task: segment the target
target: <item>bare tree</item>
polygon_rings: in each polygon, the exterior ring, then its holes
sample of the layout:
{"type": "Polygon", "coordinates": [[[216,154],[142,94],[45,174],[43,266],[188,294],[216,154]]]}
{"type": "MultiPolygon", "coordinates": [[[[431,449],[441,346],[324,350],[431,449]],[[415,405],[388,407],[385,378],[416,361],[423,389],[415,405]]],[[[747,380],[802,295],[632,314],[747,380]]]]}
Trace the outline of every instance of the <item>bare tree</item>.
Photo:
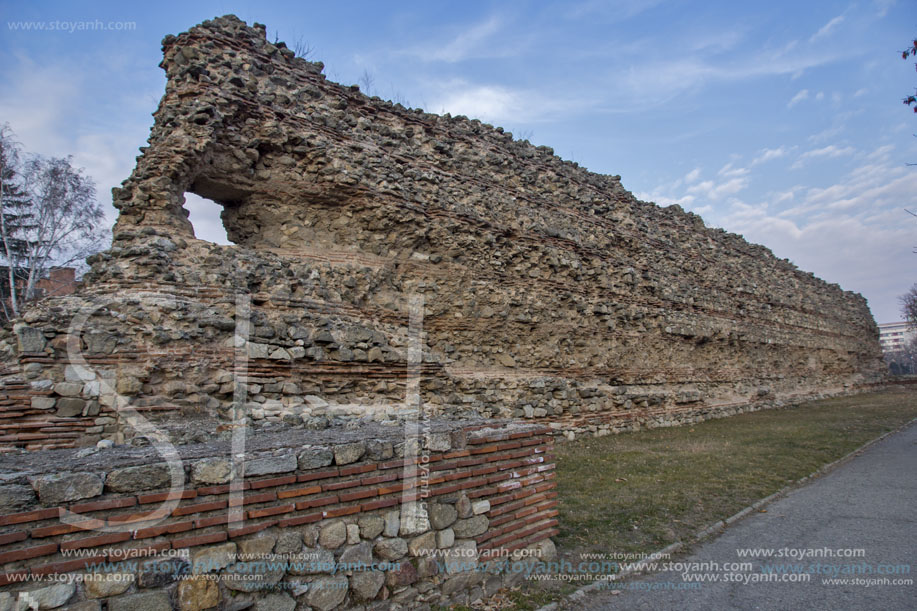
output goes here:
{"type": "Polygon", "coordinates": [[[360,88],[365,95],[372,96],[374,91],[375,79],[371,72],[366,69],[364,70],[358,81],[360,88]]]}
{"type": "Polygon", "coordinates": [[[5,161],[12,177],[16,178],[15,184],[4,181],[2,192],[4,201],[0,202],[0,237],[2,252],[9,274],[9,299],[2,299],[4,308],[9,308],[7,315],[18,316],[24,303],[37,297],[36,285],[52,266],[66,267],[80,261],[103,247],[103,211],[95,197],[95,186],[92,180],[79,169],[73,167],[71,158],[50,158],[31,156],[22,161],[10,130],[6,126],[0,138],[0,152],[10,152],[5,161]],[[17,193],[16,206],[10,206],[10,193],[17,193]]]}
{"type": "Polygon", "coordinates": [[[914,325],[917,325],[917,283],[910,290],[899,298],[902,308],[902,313],[906,320],[914,325]]]}

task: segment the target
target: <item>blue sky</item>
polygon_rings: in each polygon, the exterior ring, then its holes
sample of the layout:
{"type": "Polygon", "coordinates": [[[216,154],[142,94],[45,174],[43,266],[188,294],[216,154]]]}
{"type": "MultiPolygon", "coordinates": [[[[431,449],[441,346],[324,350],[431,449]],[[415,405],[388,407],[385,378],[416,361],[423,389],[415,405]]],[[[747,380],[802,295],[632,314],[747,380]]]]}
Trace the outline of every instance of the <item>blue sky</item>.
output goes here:
{"type": "MultiPolygon", "coordinates": [[[[878,323],[900,319],[897,297],[917,281],[917,220],[904,211],[917,211],[917,168],[904,165],[917,160],[917,117],[900,102],[917,87],[914,63],[900,59],[900,52],[917,33],[917,3],[907,0],[757,2],[584,0],[564,2],[169,2],[0,2],[0,121],[9,123],[27,150],[49,155],[70,155],[97,181],[101,202],[110,208],[109,190],[129,175],[140,146],[144,145],[165,80],[158,65],[162,36],[183,31],[202,20],[227,13],[266,24],[270,39],[306,43],[331,80],[369,85],[371,93],[430,111],[469,115],[502,126],[596,172],[621,175],[624,186],[643,199],[663,205],[677,203],[702,215],[707,224],[739,233],[825,279],[866,295],[878,323]],[[43,22],[46,30],[24,30],[21,22],[43,22]],[[89,29],[82,23],[99,21],[105,29],[89,29]]],[[[226,239],[205,203],[188,200],[199,237],[226,239]]]]}

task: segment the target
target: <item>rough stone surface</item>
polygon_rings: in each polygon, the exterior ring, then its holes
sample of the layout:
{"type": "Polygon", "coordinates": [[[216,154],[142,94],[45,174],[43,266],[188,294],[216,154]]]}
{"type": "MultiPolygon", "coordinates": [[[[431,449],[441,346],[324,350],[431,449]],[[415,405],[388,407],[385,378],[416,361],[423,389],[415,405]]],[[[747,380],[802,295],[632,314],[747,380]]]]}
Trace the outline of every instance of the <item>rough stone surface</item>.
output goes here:
{"type": "Polygon", "coordinates": [[[475,537],[486,532],[489,522],[488,518],[482,515],[478,515],[467,519],[458,519],[452,527],[456,537],[465,539],[475,537]]]}
{"type": "Polygon", "coordinates": [[[179,584],[177,590],[177,600],[180,611],[202,611],[216,607],[220,604],[221,598],[218,582],[198,576],[183,579],[179,584]]]}
{"type": "Polygon", "coordinates": [[[318,468],[332,464],[334,458],[334,454],[330,449],[317,447],[315,448],[306,448],[298,455],[299,468],[303,470],[318,468]]]}
{"type": "Polygon", "coordinates": [[[452,525],[457,518],[457,512],[453,505],[441,503],[433,503],[429,505],[429,519],[433,528],[439,530],[444,529],[452,525]]]}
{"type": "Polygon", "coordinates": [[[347,595],[349,585],[347,577],[343,576],[336,576],[332,577],[324,577],[317,579],[311,583],[311,586],[305,598],[308,605],[320,611],[329,611],[342,603],[347,595]]]}
{"type": "Polygon", "coordinates": [[[374,547],[374,551],[381,559],[392,561],[397,560],[405,556],[409,550],[407,544],[402,538],[386,538],[377,542],[374,547]]]}
{"type": "Polygon", "coordinates": [[[62,606],[72,597],[76,590],[75,585],[62,583],[31,589],[19,594],[18,599],[18,605],[20,609],[54,609],[62,606]]]}
{"type": "Polygon", "coordinates": [[[32,507],[36,500],[36,496],[34,490],[30,487],[26,485],[16,484],[4,484],[0,486],[0,513],[4,514],[20,512],[32,507]]]}
{"type": "Polygon", "coordinates": [[[412,538],[408,543],[408,548],[410,556],[419,556],[428,554],[437,548],[436,539],[436,532],[430,531],[419,536],[412,538]]]}
{"type": "Polygon", "coordinates": [[[361,537],[365,539],[371,540],[381,534],[385,525],[384,517],[377,515],[367,515],[365,516],[361,516],[358,520],[358,525],[361,537]]]}
{"type": "Polygon", "coordinates": [[[44,505],[55,505],[65,502],[94,497],[102,494],[103,484],[101,478],[96,474],[83,472],[84,473],[64,473],[39,477],[35,483],[39,499],[44,505]]]}
{"type": "Polygon", "coordinates": [[[232,463],[224,459],[204,459],[193,464],[192,471],[192,480],[198,484],[222,484],[230,481],[234,472],[232,463]]]}
{"type": "Polygon", "coordinates": [[[296,602],[294,598],[284,593],[272,593],[256,599],[254,607],[254,611],[293,611],[296,606],[296,602]]]}
{"type": "Polygon", "coordinates": [[[336,549],[345,543],[347,539],[347,531],[345,523],[340,521],[336,521],[322,527],[320,531],[318,541],[321,546],[327,549],[336,549]]]}
{"type": "Polygon", "coordinates": [[[382,587],[385,581],[385,573],[377,570],[355,572],[350,578],[350,587],[354,596],[357,601],[368,601],[374,599],[382,587]]]}
{"type": "Polygon", "coordinates": [[[391,510],[393,511],[386,512],[384,516],[384,527],[383,534],[387,537],[395,537],[399,534],[400,526],[400,510],[391,510]]]}
{"type": "Polygon", "coordinates": [[[150,591],[141,593],[114,598],[108,601],[108,607],[109,611],[172,611],[172,607],[168,593],[164,591],[150,591]]]}
{"type": "Polygon", "coordinates": [[[95,572],[89,574],[84,582],[84,587],[87,595],[93,598],[103,598],[118,595],[123,593],[135,582],[135,575],[131,573],[117,573],[95,572]]]}
{"type": "MultiPolygon", "coordinates": [[[[105,483],[106,488],[115,492],[132,492],[169,487],[172,481],[171,472],[168,465],[164,463],[118,469],[110,472],[106,478],[105,483]]],[[[185,481],[183,475],[181,481],[185,481]]]]}
{"type": "Polygon", "coordinates": [[[340,465],[346,465],[357,461],[362,457],[366,450],[365,443],[361,442],[355,442],[353,443],[341,444],[334,446],[334,463],[340,465]]]}
{"type": "Polygon", "coordinates": [[[295,455],[291,454],[267,457],[249,460],[244,463],[244,472],[246,476],[255,476],[290,472],[297,469],[297,459],[295,455]]]}
{"type": "MultiPolygon", "coordinates": [[[[246,392],[241,414],[259,427],[290,421],[314,428],[409,416],[403,400],[410,293],[423,292],[425,301],[422,401],[437,415],[535,419],[578,435],[681,424],[818,395],[854,392],[882,379],[884,369],[874,321],[863,298],[819,279],[736,235],[708,227],[694,214],[637,200],[617,176],[595,174],[481,121],[405,108],[327,80],[319,63],[308,62],[231,15],[211,20],[162,41],[166,87],[147,143],[130,177],[112,192],[118,216],[111,248],[92,257],[82,293],[45,299],[27,310],[15,329],[0,332],[0,358],[29,378],[55,381],[50,399],[88,402],[95,380],[65,379],[65,338],[70,321],[98,296],[107,300],[82,335],[88,351],[111,360],[110,383],[138,405],[168,408],[150,415],[177,437],[217,432],[234,417],[236,389],[246,392]],[[223,205],[222,220],[233,247],[196,240],[184,203],[190,192],[223,205]],[[234,383],[235,297],[241,290],[252,296],[248,355],[262,382],[234,383]],[[207,424],[189,428],[179,416],[198,417],[207,424]],[[38,351],[43,363],[26,362],[38,351]]],[[[100,393],[105,438],[137,436],[113,408],[113,393],[100,393]]],[[[47,440],[12,439],[10,447],[77,443],[48,434],[47,440]]],[[[441,448],[449,439],[433,436],[426,445],[441,448]]],[[[32,396],[11,391],[25,409],[32,396]]],[[[0,384],[15,385],[13,373],[0,375],[0,384]]]]}
{"type": "Polygon", "coordinates": [[[237,547],[236,543],[231,542],[203,547],[195,551],[192,555],[192,572],[195,574],[203,574],[218,571],[232,564],[236,559],[237,547]]]}

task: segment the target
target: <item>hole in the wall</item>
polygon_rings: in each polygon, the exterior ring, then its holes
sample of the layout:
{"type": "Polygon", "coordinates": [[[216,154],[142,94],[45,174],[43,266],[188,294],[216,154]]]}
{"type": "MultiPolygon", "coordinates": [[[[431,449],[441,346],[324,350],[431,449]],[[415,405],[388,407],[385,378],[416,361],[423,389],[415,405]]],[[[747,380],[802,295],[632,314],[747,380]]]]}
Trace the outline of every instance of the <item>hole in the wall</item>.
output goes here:
{"type": "Polygon", "coordinates": [[[222,205],[212,200],[204,198],[188,191],[185,195],[185,208],[189,213],[189,220],[192,224],[196,238],[221,245],[229,245],[233,244],[228,237],[220,215],[223,209],[222,205]]]}

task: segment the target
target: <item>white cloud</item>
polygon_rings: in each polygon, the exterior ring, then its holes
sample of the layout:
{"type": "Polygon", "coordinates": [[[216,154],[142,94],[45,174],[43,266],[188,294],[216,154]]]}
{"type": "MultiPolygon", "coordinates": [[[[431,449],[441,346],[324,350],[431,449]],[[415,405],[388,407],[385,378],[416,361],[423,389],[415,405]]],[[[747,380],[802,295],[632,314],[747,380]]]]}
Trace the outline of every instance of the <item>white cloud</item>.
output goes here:
{"type": "Polygon", "coordinates": [[[836,27],[842,23],[845,19],[843,15],[836,16],[830,20],[823,26],[810,38],[810,42],[813,42],[821,38],[828,36],[836,27]]]}
{"type": "Polygon", "coordinates": [[[749,169],[742,167],[733,167],[733,163],[729,162],[721,168],[718,172],[718,176],[731,177],[735,177],[744,176],[749,173],[749,169]]]}
{"type": "Polygon", "coordinates": [[[699,178],[701,171],[699,167],[694,169],[684,176],[684,181],[689,184],[695,182],[699,178]]]}
{"type": "Polygon", "coordinates": [[[824,99],[824,92],[819,91],[816,95],[815,98],[816,101],[820,101],[824,99]]]}
{"type": "Polygon", "coordinates": [[[409,49],[402,52],[424,61],[439,61],[454,63],[470,59],[501,57],[505,57],[516,54],[521,50],[521,46],[516,40],[514,45],[496,45],[493,40],[494,35],[501,31],[503,27],[502,20],[496,16],[492,16],[478,23],[459,33],[447,42],[427,43],[422,46],[409,49]]]}
{"type": "Polygon", "coordinates": [[[722,199],[730,195],[734,195],[747,187],[748,183],[748,178],[743,176],[731,178],[724,182],[718,183],[709,180],[698,183],[687,188],[688,193],[695,193],[714,201],[722,199]]]}
{"type": "Polygon", "coordinates": [[[818,149],[814,149],[806,152],[800,155],[791,167],[797,169],[804,166],[806,162],[812,159],[823,158],[834,158],[851,155],[857,151],[852,146],[840,147],[833,145],[829,145],[818,149]]]}
{"type": "Polygon", "coordinates": [[[781,158],[787,155],[789,151],[788,147],[782,146],[774,149],[765,148],[761,150],[758,156],[752,160],[751,165],[754,166],[776,159],[781,158]]]}
{"type": "Polygon", "coordinates": [[[869,90],[866,88],[861,88],[856,91],[852,97],[857,98],[867,94],[869,90]]]}
{"type": "Polygon", "coordinates": [[[554,95],[544,95],[536,91],[510,88],[498,85],[478,85],[457,78],[434,87],[440,90],[430,107],[436,112],[447,112],[454,115],[460,114],[494,123],[511,121],[515,123],[538,121],[554,115],[567,113],[587,107],[593,102],[581,97],[574,99],[567,99],[554,95]]]}
{"type": "Polygon", "coordinates": [[[788,103],[786,108],[791,108],[800,102],[806,100],[809,96],[809,91],[806,89],[801,89],[788,103]]]}

